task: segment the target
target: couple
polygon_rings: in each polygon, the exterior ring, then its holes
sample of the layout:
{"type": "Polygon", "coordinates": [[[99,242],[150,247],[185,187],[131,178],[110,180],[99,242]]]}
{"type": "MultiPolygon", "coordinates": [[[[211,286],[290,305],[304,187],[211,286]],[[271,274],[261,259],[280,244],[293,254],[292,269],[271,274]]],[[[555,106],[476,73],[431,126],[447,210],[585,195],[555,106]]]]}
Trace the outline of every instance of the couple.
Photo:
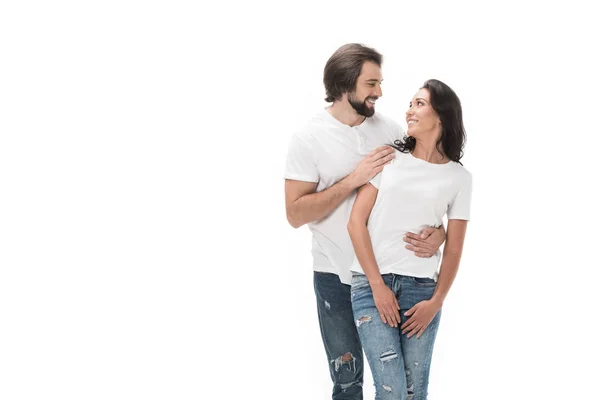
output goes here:
{"type": "Polygon", "coordinates": [[[338,49],[329,59],[324,70],[325,100],[332,103],[292,137],[289,149],[285,173],[286,212],[289,223],[296,228],[307,223],[313,235],[314,284],[320,327],[333,382],[333,399],[362,399],[363,365],[363,348],[371,369],[376,389],[376,399],[426,399],[430,363],[442,305],[457,272],[469,217],[471,190],[471,175],[460,163],[465,136],[460,102],[453,90],[438,80],[428,80],[413,98],[406,113],[407,136],[397,123],[375,112],[375,103],[382,94],[381,53],[359,44],[347,44],[338,49]],[[440,246],[446,240],[439,274],[440,246]],[[442,225],[444,214],[448,219],[447,234],[442,225]]]}

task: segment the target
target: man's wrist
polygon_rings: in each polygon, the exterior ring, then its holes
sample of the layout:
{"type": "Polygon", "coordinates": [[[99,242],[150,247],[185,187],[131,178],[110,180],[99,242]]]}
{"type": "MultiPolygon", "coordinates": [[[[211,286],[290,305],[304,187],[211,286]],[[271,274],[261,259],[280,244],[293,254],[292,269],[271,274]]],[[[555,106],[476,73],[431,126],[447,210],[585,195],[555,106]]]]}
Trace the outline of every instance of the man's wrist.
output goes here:
{"type": "Polygon", "coordinates": [[[351,173],[347,176],[345,180],[347,185],[350,190],[354,190],[360,186],[357,182],[357,180],[356,176],[353,171],[352,173],[351,173]]]}

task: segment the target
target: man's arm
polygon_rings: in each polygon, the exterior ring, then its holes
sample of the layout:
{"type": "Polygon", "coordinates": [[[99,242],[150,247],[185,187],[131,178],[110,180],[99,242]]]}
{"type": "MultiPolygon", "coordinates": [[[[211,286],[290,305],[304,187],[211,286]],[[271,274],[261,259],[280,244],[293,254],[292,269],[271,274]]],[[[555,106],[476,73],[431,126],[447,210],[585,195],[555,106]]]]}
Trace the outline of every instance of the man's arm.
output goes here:
{"type": "Polygon", "coordinates": [[[320,220],[330,214],[346,198],[358,187],[352,175],[348,176],[332,186],[320,192],[316,193],[317,183],[299,181],[286,179],[285,184],[285,195],[287,219],[291,226],[297,228],[309,222],[320,220]]]}
{"type": "Polygon", "coordinates": [[[382,146],[375,149],[361,161],[353,172],[332,186],[316,194],[317,183],[285,179],[285,190],[286,212],[290,225],[296,228],[310,222],[319,220],[327,216],[337,208],[343,200],[347,198],[354,190],[366,183],[383,170],[384,166],[394,158],[394,149],[388,146],[382,146]]]}

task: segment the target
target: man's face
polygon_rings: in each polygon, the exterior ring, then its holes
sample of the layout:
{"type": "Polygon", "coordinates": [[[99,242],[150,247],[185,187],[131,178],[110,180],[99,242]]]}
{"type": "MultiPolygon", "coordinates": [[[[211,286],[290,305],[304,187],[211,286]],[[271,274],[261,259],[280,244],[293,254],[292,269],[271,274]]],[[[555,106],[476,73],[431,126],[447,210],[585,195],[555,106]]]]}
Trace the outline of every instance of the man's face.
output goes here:
{"type": "Polygon", "coordinates": [[[348,94],[348,101],[355,111],[360,115],[367,117],[373,116],[375,112],[375,103],[378,98],[382,96],[381,83],[383,79],[381,69],[377,64],[368,61],[363,64],[360,75],[357,80],[355,90],[348,94]]]}

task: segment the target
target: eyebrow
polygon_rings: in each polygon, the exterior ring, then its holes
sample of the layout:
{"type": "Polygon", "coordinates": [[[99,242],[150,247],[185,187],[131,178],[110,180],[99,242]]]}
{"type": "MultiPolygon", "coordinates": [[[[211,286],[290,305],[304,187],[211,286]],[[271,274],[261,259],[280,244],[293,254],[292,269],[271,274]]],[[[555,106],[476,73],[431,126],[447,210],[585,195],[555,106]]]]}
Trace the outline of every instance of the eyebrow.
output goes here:
{"type": "Polygon", "coordinates": [[[427,103],[427,102],[428,101],[423,98],[416,98],[416,100],[421,100],[427,103]]]}
{"type": "Polygon", "coordinates": [[[383,79],[379,80],[372,78],[374,79],[369,79],[365,82],[383,82],[383,79]]]}

